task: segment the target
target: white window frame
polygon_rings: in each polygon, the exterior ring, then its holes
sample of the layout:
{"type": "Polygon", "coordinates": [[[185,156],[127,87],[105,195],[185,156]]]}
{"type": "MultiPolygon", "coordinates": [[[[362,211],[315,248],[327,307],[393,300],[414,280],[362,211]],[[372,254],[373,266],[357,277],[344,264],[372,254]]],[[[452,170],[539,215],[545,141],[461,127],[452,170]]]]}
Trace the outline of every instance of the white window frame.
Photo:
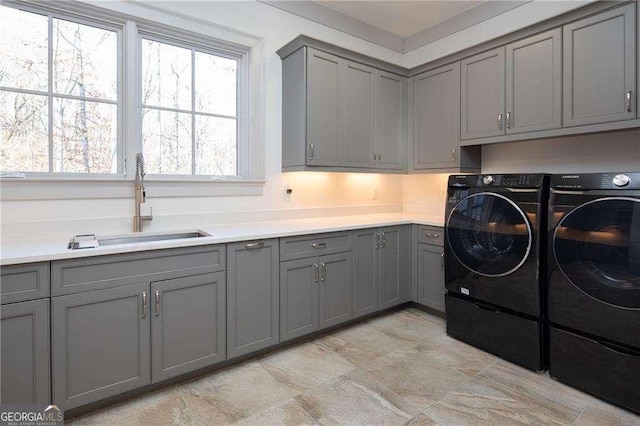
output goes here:
{"type": "Polygon", "coordinates": [[[186,47],[223,56],[233,55],[238,61],[237,79],[238,83],[237,104],[238,129],[237,138],[237,176],[175,175],[147,175],[147,197],[261,195],[265,183],[264,174],[265,162],[264,139],[263,71],[262,64],[263,42],[260,38],[194,19],[187,18],[141,5],[124,2],[95,3],[90,1],[45,3],[28,0],[0,0],[1,5],[87,24],[101,28],[105,26],[119,26],[118,65],[119,78],[118,97],[118,174],[27,173],[24,179],[0,178],[0,200],[19,200],[130,197],[130,184],[135,178],[135,154],[142,151],[141,58],[141,35],[154,35],[173,44],[182,43],[186,47]],[[68,193],[73,187],[73,194],[68,193]]]}

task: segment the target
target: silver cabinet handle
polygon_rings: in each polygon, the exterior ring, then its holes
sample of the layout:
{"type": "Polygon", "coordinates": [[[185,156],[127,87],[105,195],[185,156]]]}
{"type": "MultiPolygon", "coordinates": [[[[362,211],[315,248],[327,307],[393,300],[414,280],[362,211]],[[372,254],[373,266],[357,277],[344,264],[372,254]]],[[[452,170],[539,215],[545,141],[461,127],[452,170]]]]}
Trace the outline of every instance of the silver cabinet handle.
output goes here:
{"type": "Polygon", "coordinates": [[[245,244],[245,248],[248,249],[255,249],[264,247],[264,241],[260,241],[258,242],[245,244]]]}
{"type": "Polygon", "coordinates": [[[506,115],[506,125],[507,129],[510,129],[511,127],[511,112],[507,112],[506,115]]]}
{"type": "Polygon", "coordinates": [[[311,245],[314,249],[318,249],[323,248],[327,245],[327,242],[325,241],[317,243],[312,243],[311,245]]]}
{"type": "Polygon", "coordinates": [[[326,274],[327,276],[326,269],[326,265],[323,261],[320,265],[321,269],[322,273],[321,271],[320,281],[324,282],[326,279],[326,274]]]}
{"type": "Polygon", "coordinates": [[[502,121],[503,115],[504,114],[500,113],[498,115],[498,130],[502,130],[502,121]]]}
{"type": "Polygon", "coordinates": [[[312,159],[313,159],[314,155],[314,144],[312,143],[310,143],[308,144],[309,148],[309,158],[312,159]]]}
{"type": "Polygon", "coordinates": [[[160,312],[160,293],[157,289],[155,292],[155,315],[156,317],[159,316],[160,312]]]}
{"type": "Polygon", "coordinates": [[[313,283],[317,283],[318,282],[319,270],[318,265],[314,263],[313,266],[312,273],[312,277],[313,283]]]}
{"type": "Polygon", "coordinates": [[[377,158],[377,154],[376,150],[372,150],[372,157],[373,155],[372,164],[374,164],[375,166],[377,158]]]}
{"type": "Polygon", "coordinates": [[[441,236],[437,233],[435,233],[433,234],[429,232],[425,231],[424,233],[425,237],[430,238],[438,238],[441,236]]]}
{"type": "Polygon", "coordinates": [[[142,294],[142,317],[143,319],[146,318],[147,314],[147,294],[148,293],[144,292],[142,294]]]}
{"type": "Polygon", "coordinates": [[[381,233],[377,232],[375,234],[375,248],[378,249],[380,248],[380,234],[381,233]]]}
{"type": "Polygon", "coordinates": [[[385,232],[381,232],[381,236],[382,240],[381,244],[381,248],[384,248],[386,245],[386,236],[385,232]]]}
{"type": "Polygon", "coordinates": [[[441,268],[444,269],[445,269],[445,253],[441,253],[441,268]]]}
{"type": "Polygon", "coordinates": [[[377,150],[378,160],[378,164],[382,163],[381,162],[381,150],[379,149],[377,150]]]}
{"type": "Polygon", "coordinates": [[[457,150],[454,146],[454,148],[452,148],[451,153],[451,159],[454,164],[456,161],[456,154],[457,150]]]}
{"type": "Polygon", "coordinates": [[[626,108],[627,112],[631,112],[632,110],[632,102],[631,104],[632,96],[632,91],[627,91],[626,94],[626,108]]]}

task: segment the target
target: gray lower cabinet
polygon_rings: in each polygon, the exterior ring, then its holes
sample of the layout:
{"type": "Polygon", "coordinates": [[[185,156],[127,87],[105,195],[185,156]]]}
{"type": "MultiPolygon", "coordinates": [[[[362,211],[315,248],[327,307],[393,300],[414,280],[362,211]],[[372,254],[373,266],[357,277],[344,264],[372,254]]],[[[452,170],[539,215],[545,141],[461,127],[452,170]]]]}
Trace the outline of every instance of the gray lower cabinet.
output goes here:
{"type": "Polygon", "coordinates": [[[635,4],[632,3],[563,26],[564,58],[563,74],[564,106],[563,126],[567,127],[633,119],[636,115],[635,111],[636,81],[636,66],[635,57],[636,53],[635,4]]]}
{"type": "Polygon", "coordinates": [[[149,315],[152,319],[151,328],[152,382],[157,382],[217,363],[226,359],[226,317],[225,272],[212,273],[160,281],[151,283],[151,302],[149,315]]]}
{"type": "Polygon", "coordinates": [[[505,47],[500,47],[462,60],[461,65],[461,139],[472,139],[504,135],[505,77],[505,47]]]}
{"type": "Polygon", "coordinates": [[[379,310],[377,267],[378,262],[379,232],[378,228],[372,228],[353,232],[353,276],[352,280],[353,284],[353,316],[354,318],[373,313],[379,310]]]}
{"type": "Polygon", "coordinates": [[[379,308],[384,309],[404,303],[410,300],[411,282],[410,242],[411,242],[410,226],[381,227],[380,232],[379,257],[378,267],[380,298],[379,308]]]}
{"type": "Polygon", "coordinates": [[[417,281],[417,303],[430,307],[441,312],[445,312],[445,293],[446,293],[443,264],[444,259],[442,247],[428,244],[419,243],[417,259],[418,264],[417,281]]]}
{"type": "Polygon", "coordinates": [[[319,275],[319,267],[316,257],[296,260],[280,262],[280,340],[284,341],[310,333],[319,329],[319,289],[318,285],[319,275]]]}
{"type": "Polygon", "coordinates": [[[352,253],[348,252],[331,255],[321,256],[318,258],[319,272],[319,328],[321,329],[345,322],[352,318],[352,283],[351,278],[352,272],[352,253]]]}
{"type": "Polygon", "coordinates": [[[279,239],[270,240],[227,244],[227,357],[232,358],[259,350],[276,344],[280,342],[279,331],[279,239]]]}
{"type": "Polygon", "coordinates": [[[458,167],[458,159],[459,118],[460,104],[460,63],[458,62],[421,74],[413,78],[414,107],[413,124],[414,131],[413,136],[414,143],[413,168],[417,170],[426,169],[458,167]]]}
{"type": "Polygon", "coordinates": [[[519,133],[562,128],[562,32],[560,28],[556,29],[506,45],[506,134],[519,133]]]}
{"type": "Polygon", "coordinates": [[[76,407],[146,385],[151,383],[150,328],[151,318],[149,288],[149,282],[52,298],[52,358],[53,380],[53,403],[64,410],[76,407]]]}
{"type": "Polygon", "coordinates": [[[8,404],[19,405],[50,404],[50,346],[49,298],[5,305],[0,306],[1,319],[0,326],[1,361],[1,374],[0,403],[4,405],[8,404]]]}
{"type": "Polygon", "coordinates": [[[343,165],[349,167],[371,167],[373,163],[374,131],[375,69],[355,62],[345,61],[345,75],[344,94],[345,98],[344,121],[343,165]]]}
{"type": "Polygon", "coordinates": [[[374,228],[353,232],[354,244],[353,301],[353,317],[355,318],[410,301],[411,293],[410,245],[411,239],[409,226],[393,226],[395,227],[374,228]]]}

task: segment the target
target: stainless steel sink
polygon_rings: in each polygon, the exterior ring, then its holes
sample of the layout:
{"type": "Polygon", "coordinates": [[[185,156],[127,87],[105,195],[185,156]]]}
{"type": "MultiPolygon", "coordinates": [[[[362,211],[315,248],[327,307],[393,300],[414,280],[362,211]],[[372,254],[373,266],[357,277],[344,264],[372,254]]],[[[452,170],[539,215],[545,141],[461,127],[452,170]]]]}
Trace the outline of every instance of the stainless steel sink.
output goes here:
{"type": "Polygon", "coordinates": [[[153,235],[139,235],[123,237],[105,238],[98,238],[98,242],[99,246],[104,246],[128,244],[161,241],[181,239],[190,239],[210,236],[202,231],[196,231],[194,232],[188,232],[153,235]]]}

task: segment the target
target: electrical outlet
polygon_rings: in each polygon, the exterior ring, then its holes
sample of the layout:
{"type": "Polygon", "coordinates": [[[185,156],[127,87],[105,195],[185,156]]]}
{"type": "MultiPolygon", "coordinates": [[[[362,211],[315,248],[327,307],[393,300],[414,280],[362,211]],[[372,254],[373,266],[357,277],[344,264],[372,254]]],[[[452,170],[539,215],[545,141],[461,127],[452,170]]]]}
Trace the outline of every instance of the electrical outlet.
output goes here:
{"type": "Polygon", "coordinates": [[[371,192],[371,199],[373,200],[377,200],[378,196],[378,189],[376,187],[372,187],[371,192]]]}
{"type": "Polygon", "coordinates": [[[284,197],[284,201],[287,202],[292,202],[293,200],[293,189],[289,188],[285,188],[284,197]]]}

